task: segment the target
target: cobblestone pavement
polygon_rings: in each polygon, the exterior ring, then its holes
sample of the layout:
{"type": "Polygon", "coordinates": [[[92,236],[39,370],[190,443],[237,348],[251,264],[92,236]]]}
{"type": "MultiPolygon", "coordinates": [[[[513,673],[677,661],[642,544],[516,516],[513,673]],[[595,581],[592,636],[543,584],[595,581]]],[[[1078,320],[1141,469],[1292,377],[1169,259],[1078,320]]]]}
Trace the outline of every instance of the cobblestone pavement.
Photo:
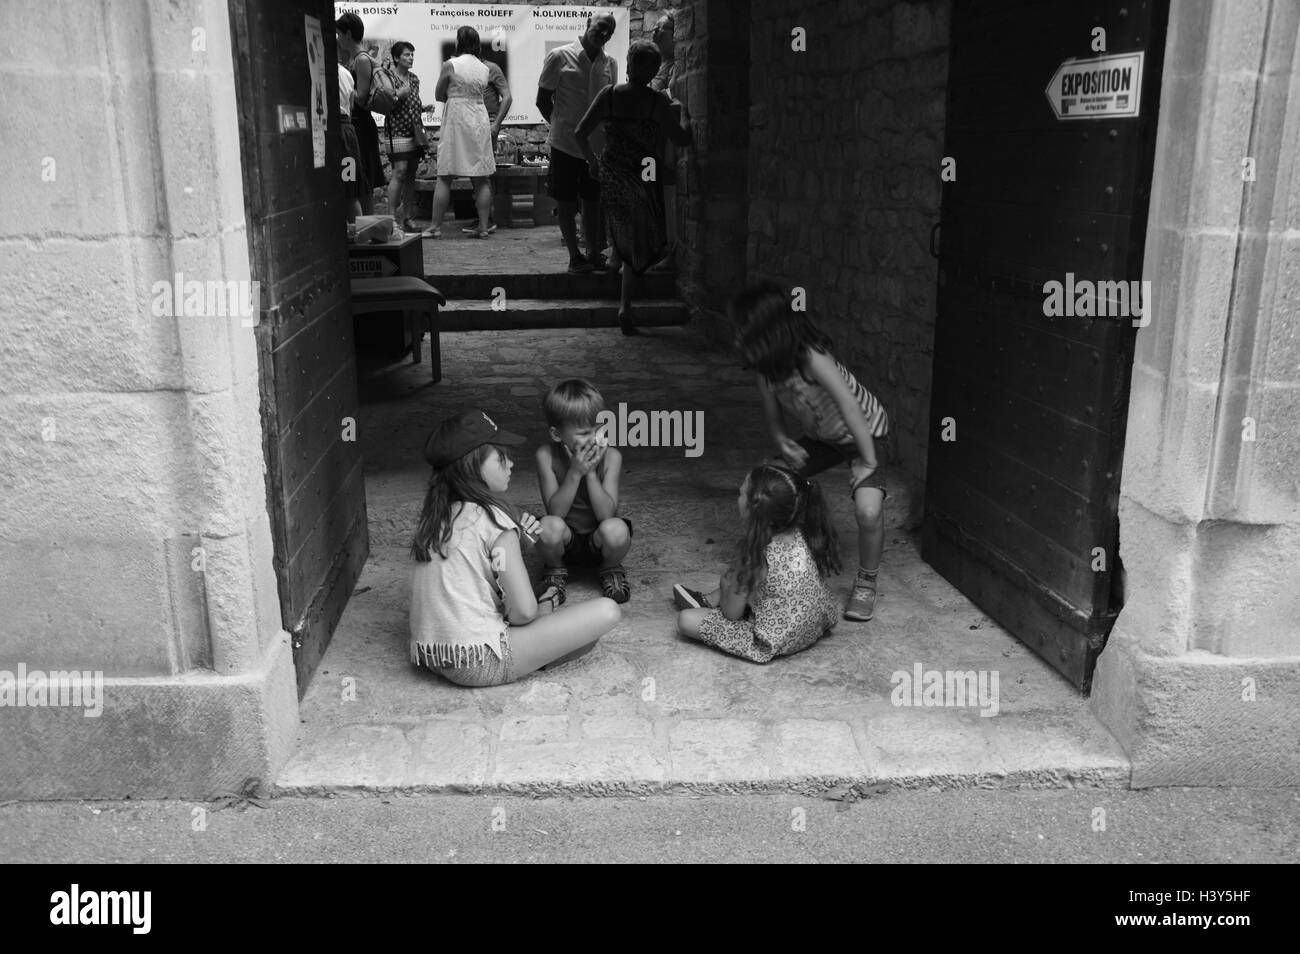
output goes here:
{"type": "Polygon", "coordinates": [[[437,277],[448,273],[497,274],[534,274],[565,271],[568,263],[567,251],[561,240],[558,226],[529,228],[500,228],[486,239],[478,239],[460,232],[466,221],[448,219],[444,222],[441,239],[424,239],[423,250],[426,274],[437,277]]]}
{"type": "MultiPolygon", "coordinates": [[[[671,328],[628,339],[615,330],[445,333],[443,382],[430,386],[427,366],[405,366],[364,385],[359,434],[365,455],[371,558],[304,701],[299,745],[278,781],[281,791],[309,793],[363,789],[619,792],[783,789],[811,791],[846,783],[920,786],[1077,785],[1126,787],[1130,768],[1118,744],[1091,716],[1085,699],[920,561],[918,533],[903,528],[909,509],[906,483],[891,475],[877,617],[867,624],[844,622],[803,654],[759,666],[722,655],[676,636],[670,590],[675,581],[701,587],[713,584],[733,539],[736,487],[747,467],[770,452],[754,385],[730,355],[713,350],[693,328],[671,328]],[[569,374],[590,377],[602,390],[610,409],[702,411],[705,424],[702,454],[688,457],[682,448],[627,447],[622,511],[635,521],[634,546],[626,562],[634,593],[621,622],[589,656],[506,687],[464,690],[413,668],[407,658],[408,560],[406,553],[428,472],[418,452],[429,429],[461,406],[479,405],[502,426],[541,439],[540,396],[549,383],[569,374]],[[905,707],[891,705],[892,675],[922,669],[997,671],[1001,703],[997,716],[983,718],[977,708],[905,707]]],[[[846,573],[834,583],[843,598],[857,560],[845,470],[822,478],[837,515],[846,573]]],[[[527,452],[520,454],[509,496],[536,512],[541,506],[527,452]]],[[[577,575],[569,590],[572,601],[597,595],[595,579],[577,575]]]]}

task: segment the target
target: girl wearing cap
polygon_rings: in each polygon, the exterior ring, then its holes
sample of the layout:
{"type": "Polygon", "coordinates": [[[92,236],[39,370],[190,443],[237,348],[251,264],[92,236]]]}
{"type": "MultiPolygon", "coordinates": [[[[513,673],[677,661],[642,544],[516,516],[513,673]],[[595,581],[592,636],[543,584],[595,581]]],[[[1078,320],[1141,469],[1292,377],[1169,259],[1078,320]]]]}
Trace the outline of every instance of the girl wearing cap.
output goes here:
{"type": "Polygon", "coordinates": [[[604,597],[559,609],[559,595],[550,589],[535,598],[522,555],[518,532],[536,536],[541,523],[526,513],[516,522],[503,498],[514,466],[504,447],[523,443],[525,438],[499,429],[482,410],[468,410],[444,421],[426,442],[425,455],[433,469],[411,550],[414,562],[410,616],[412,662],[435,671],[456,684],[479,687],[506,684],[540,668],[582,655],[621,620],[619,605],[604,597]]]}

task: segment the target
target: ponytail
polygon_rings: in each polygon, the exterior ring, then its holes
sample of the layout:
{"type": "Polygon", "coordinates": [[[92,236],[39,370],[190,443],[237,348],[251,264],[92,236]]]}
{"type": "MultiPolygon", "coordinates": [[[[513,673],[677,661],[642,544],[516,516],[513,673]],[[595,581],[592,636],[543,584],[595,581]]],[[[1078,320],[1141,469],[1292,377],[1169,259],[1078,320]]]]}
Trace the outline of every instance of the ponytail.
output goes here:
{"type": "Polygon", "coordinates": [[[838,552],[838,538],[830,517],[828,504],[820,487],[816,482],[805,480],[802,488],[803,508],[801,531],[812,554],[820,576],[826,578],[839,572],[841,568],[838,552]]]}

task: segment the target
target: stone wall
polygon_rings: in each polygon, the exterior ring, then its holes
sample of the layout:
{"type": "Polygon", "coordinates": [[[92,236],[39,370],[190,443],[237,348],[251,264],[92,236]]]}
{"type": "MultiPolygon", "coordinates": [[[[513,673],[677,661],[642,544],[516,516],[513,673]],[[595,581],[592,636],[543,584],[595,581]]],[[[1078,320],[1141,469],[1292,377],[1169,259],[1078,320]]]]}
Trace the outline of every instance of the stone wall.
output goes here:
{"type": "Polygon", "coordinates": [[[731,342],[724,320],[726,300],[746,282],[746,229],[750,138],[748,117],[750,96],[749,3],[744,0],[696,0],[680,10],[676,25],[677,96],[683,101],[695,135],[692,147],[680,154],[675,199],[678,211],[677,238],[681,244],[677,261],[679,288],[696,321],[723,347],[731,342]]]}
{"type": "Polygon", "coordinates": [[[862,0],[854,2],[755,0],[751,28],[748,279],[771,278],[806,289],[810,316],[836,341],[841,357],[883,401],[893,422],[886,455],[917,480],[924,479],[938,265],[928,252],[929,229],[938,221],[948,55],[949,7],[947,0],[862,0]],[[794,29],[806,30],[806,52],[792,50],[794,29]]]}
{"type": "Polygon", "coordinates": [[[1300,160],[1294,147],[1300,132],[1300,10],[1289,4],[1242,4],[1225,0],[1179,0],[1170,10],[1143,277],[1152,283],[1151,323],[1138,333],[1133,370],[1120,502],[1121,554],[1128,577],[1128,597],[1097,666],[1091,706],[1130,755],[1133,785],[1295,785],[1300,782],[1300,736],[1295,727],[1300,694],[1300,397],[1300,160]]]}
{"type": "Polygon", "coordinates": [[[0,79],[12,98],[0,115],[0,158],[10,173],[0,231],[0,421],[0,681],[25,670],[97,672],[104,681],[101,713],[66,706],[0,707],[0,797],[197,796],[273,777],[298,725],[291,653],[280,622],[263,472],[254,330],[232,315],[173,313],[171,284],[250,280],[228,13],[222,0],[178,0],[168,6],[53,0],[40,6],[8,5],[5,27],[11,45],[0,79]],[[77,116],[75,136],[50,116],[77,116]],[[47,56],[54,36],[67,59],[47,56]]]}

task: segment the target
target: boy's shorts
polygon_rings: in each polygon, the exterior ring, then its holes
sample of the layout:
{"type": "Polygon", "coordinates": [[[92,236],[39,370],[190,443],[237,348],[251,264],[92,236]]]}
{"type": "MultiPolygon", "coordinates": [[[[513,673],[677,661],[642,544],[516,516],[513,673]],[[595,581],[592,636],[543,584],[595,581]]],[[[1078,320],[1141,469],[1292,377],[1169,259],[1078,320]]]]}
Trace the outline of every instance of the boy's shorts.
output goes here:
{"type": "Polygon", "coordinates": [[[869,471],[869,467],[859,455],[856,442],[852,441],[838,445],[833,445],[805,436],[796,442],[808,452],[808,458],[803,467],[797,470],[798,475],[809,478],[843,462],[847,462],[850,468],[849,495],[853,496],[860,487],[868,487],[878,489],[887,497],[887,491],[883,462],[873,471],[869,471]]]}
{"type": "MultiPolygon", "coordinates": [[[[563,557],[565,564],[586,565],[599,565],[604,557],[594,541],[595,531],[581,533],[571,530],[572,536],[564,551],[563,557]]],[[[625,517],[617,517],[627,523],[629,538],[634,534],[631,520],[625,517]]]]}
{"type": "Polygon", "coordinates": [[[598,201],[599,197],[599,185],[596,179],[592,177],[587,162],[581,158],[574,157],[558,149],[551,149],[549,160],[548,189],[550,196],[558,202],[598,201]]]}

